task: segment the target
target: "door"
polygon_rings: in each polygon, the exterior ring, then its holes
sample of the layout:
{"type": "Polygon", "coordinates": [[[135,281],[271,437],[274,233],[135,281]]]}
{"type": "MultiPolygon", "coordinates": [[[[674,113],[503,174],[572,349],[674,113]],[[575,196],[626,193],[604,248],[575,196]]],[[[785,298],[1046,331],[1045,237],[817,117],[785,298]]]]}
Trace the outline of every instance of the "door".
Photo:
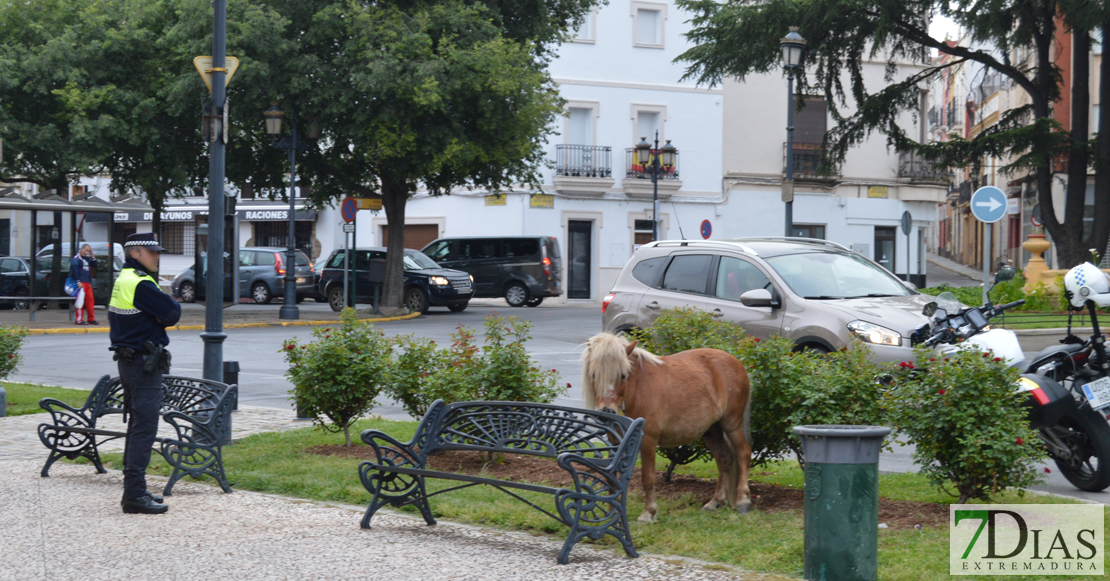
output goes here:
{"type": "Polygon", "coordinates": [[[893,274],[895,273],[896,257],[896,228],[892,227],[876,227],[874,238],[875,251],[874,260],[876,262],[893,274]]]}
{"type": "MultiPolygon", "coordinates": [[[[416,224],[412,225],[406,224],[404,231],[404,248],[418,250],[426,246],[439,237],[439,227],[435,224],[416,224]]],[[[382,241],[383,246],[388,246],[388,230],[384,225],[382,228],[382,241]]]]}
{"type": "Polygon", "coordinates": [[[765,273],[752,263],[742,259],[730,256],[721,256],[711,278],[712,290],[707,301],[707,307],[714,317],[740,326],[748,335],[763,339],[779,334],[782,322],[782,310],[768,307],[747,307],[740,302],[740,296],[751,290],[766,289],[774,295],[775,291],[772,283],[765,273]]]}
{"type": "Polygon", "coordinates": [[[581,221],[571,220],[568,224],[568,274],[567,297],[571,299],[590,299],[591,293],[592,221],[581,221]]]}
{"type": "Polygon", "coordinates": [[[466,272],[474,277],[475,295],[489,297],[500,296],[501,290],[500,280],[501,272],[500,266],[497,264],[499,252],[498,239],[486,238],[476,238],[458,240],[460,259],[458,268],[466,272]]]}
{"type": "Polygon", "coordinates": [[[254,264],[254,252],[250,251],[239,251],[239,277],[240,297],[250,297],[250,291],[249,283],[251,275],[251,268],[254,264]]]}
{"type": "Polygon", "coordinates": [[[640,300],[639,315],[649,324],[655,320],[663,310],[678,308],[696,308],[700,310],[707,310],[707,289],[708,277],[714,256],[706,254],[680,254],[674,256],[666,266],[663,275],[652,283],[654,288],[646,292],[640,300]]]}

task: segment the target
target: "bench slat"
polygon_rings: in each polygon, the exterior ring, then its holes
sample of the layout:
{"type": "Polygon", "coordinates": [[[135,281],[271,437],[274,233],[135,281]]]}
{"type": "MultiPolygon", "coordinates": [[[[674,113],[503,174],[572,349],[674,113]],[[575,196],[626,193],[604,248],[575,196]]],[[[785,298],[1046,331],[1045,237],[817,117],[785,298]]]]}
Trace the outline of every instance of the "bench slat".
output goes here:
{"type": "Polygon", "coordinates": [[[447,480],[451,480],[500,486],[553,495],[561,489],[531,484],[485,478],[463,474],[390,466],[374,464],[372,468],[384,472],[389,472],[447,480]]]}

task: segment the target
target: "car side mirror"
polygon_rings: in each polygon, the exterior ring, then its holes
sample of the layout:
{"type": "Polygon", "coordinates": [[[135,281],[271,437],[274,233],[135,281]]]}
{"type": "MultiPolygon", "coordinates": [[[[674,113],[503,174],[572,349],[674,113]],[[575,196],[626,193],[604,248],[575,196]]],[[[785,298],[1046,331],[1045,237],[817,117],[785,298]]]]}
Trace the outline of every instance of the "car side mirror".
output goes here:
{"type": "Polygon", "coordinates": [[[994,281],[996,284],[1014,279],[1016,275],[1016,270],[1010,266],[1004,266],[999,269],[995,275],[994,281]]]}
{"type": "Polygon", "coordinates": [[[740,301],[744,306],[751,307],[772,307],[774,302],[772,295],[768,290],[760,288],[747,291],[740,296],[740,301]]]}
{"type": "Polygon", "coordinates": [[[918,291],[918,288],[916,284],[910,281],[906,280],[901,280],[902,284],[907,288],[913,291],[918,291]]]}

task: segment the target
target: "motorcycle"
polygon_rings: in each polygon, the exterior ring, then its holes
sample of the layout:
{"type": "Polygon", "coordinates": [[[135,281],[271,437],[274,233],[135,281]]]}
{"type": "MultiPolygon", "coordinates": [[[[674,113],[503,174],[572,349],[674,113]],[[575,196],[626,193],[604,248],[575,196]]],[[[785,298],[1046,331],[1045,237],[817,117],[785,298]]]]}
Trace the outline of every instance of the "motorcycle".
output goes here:
{"type": "MultiPolygon", "coordinates": [[[[1048,454],[1068,481],[1080,490],[1098,492],[1110,486],[1110,427],[1102,411],[1110,406],[1110,361],[1107,357],[1093,304],[1089,307],[1095,333],[1086,341],[1071,334],[1070,316],[1067,336],[1059,346],[1048,347],[1027,362],[1014,331],[991,327],[990,320],[1007,310],[1024,304],[1024,300],[996,306],[989,301],[982,307],[963,307],[952,293],[946,292],[924,307],[923,314],[933,321],[917,329],[911,338],[911,344],[927,346],[944,355],[974,346],[985,352],[989,350],[1012,366],[1023,370],[1017,389],[1025,394],[1031,427],[1037,430],[1048,454]]],[[[1012,279],[1017,273],[1012,267],[1002,267],[996,275],[994,284],[1012,279]]]]}

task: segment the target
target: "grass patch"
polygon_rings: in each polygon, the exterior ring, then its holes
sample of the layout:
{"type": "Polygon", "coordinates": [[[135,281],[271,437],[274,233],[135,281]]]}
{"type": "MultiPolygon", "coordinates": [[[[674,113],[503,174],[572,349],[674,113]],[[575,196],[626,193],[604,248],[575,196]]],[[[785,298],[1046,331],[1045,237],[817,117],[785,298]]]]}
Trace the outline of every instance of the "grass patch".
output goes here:
{"type": "Polygon", "coordinates": [[[23,383],[0,382],[5,391],[8,404],[7,415],[14,416],[46,412],[39,407],[39,401],[43,398],[54,398],[75,407],[81,407],[89,396],[89,390],[70,389],[52,386],[45,386],[23,383]]]}
{"type": "MultiPolygon", "coordinates": [[[[699,510],[706,498],[683,498],[660,501],[659,522],[653,526],[632,522],[633,539],[640,552],[690,557],[765,573],[801,577],[804,557],[803,516],[801,511],[766,513],[757,509],[745,516],[726,510],[711,512],[699,510]]],[[[321,456],[303,452],[307,447],[342,443],[342,434],[327,434],[311,428],[286,432],[258,434],[225,448],[225,464],[233,488],[366,506],[371,499],[357,478],[357,461],[337,456],[321,456]]],[[[454,521],[529,532],[563,540],[566,528],[517,501],[490,488],[481,486],[439,495],[430,502],[437,518],[454,521]]],[[[886,580],[948,580],[948,529],[928,527],[922,530],[879,530],[879,578],[886,580]]],[[[949,504],[955,500],[930,488],[921,476],[914,474],[880,475],[879,494],[888,499],[949,504]]],[[[803,489],[803,475],[795,462],[778,462],[752,469],[752,480],[803,489]]],[[[415,430],[416,422],[358,421],[354,432],[373,427],[406,441],[415,430]]],[[[1016,504],[1065,503],[1063,499],[1014,492],[1005,494],[997,501],[1016,504]]],[[[678,468],[676,473],[716,478],[716,467],[710,462],[700,462],[678,468]]],[[[630,496],[629,513],[633,520],[643,509],[643,497],[634,491],[630,496]]],[[[522,491],[521,495],[543,507],[553,507],[551,497],[522,491]]],[[[150,473],[169,476],[168,466],[155,454],[150,473]]],[[[618,544],[607,537],[596,544],[623,555],[618,544]]],[[[429,492],[439,490],[457,483],[428,480],[429,492]]],[[[105,456],[110,467],[122,469],[119,453],[105,456]]],[[[358,518],[352,514],[350,526],[358,526],[358,518]]],[[[1007,577],[1013,581],[1035,577],[1007,577]]]]}

